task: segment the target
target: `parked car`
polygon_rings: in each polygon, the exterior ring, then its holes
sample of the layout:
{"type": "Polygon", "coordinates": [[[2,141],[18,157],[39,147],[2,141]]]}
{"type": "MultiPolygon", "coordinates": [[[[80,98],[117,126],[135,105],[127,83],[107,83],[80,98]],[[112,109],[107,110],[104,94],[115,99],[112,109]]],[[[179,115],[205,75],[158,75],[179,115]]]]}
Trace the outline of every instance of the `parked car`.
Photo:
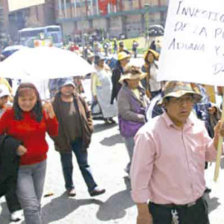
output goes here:
{"type": "Polygon", "coordinates": [[[148,35],[151,37],[159,36],[163,36],[164,34],[164,27],[161,25],[151,25],[150,27],[149,25],[148,31],[148,35]]]}

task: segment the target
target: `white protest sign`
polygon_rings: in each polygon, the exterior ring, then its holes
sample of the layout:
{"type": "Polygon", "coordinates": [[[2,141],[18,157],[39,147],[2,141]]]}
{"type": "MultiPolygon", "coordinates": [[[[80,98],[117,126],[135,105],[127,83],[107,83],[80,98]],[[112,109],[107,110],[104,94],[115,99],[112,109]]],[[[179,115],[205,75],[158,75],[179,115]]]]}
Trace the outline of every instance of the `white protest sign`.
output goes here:
{"type": "Polygon", "coordinates": [[[224,4],[223,0],[170,0],[162,49],[160,57],[158,81],[169,80],[191,82],[214,85],[224,86],[224,4]]]}

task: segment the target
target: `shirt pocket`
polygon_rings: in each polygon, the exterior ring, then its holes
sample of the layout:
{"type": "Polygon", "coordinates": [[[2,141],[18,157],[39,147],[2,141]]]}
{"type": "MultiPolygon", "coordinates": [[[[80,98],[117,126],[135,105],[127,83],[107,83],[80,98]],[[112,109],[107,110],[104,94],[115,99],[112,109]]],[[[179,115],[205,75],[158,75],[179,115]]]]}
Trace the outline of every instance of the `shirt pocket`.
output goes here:
{"type": "Polygon", "coordinates": [[[192,148],[191,152],[192,154],[193,161],[196,167],[197,168],[201,170],[204,170],[205,166],[205,146],[201,145],[197,145],[199,146],[192,148]]]}

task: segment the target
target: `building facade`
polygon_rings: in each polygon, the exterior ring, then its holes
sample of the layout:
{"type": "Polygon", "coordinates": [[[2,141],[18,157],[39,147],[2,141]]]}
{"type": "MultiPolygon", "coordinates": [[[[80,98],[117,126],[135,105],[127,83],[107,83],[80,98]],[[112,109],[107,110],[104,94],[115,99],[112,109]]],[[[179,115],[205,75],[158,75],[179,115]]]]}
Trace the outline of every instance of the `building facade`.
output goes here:
{"type": "Polygon", "coordinates": [[[124,36],[127,37],[134,37],[144,35],[147,27],[154,24],[159,24],[164,25],[167,11],[167,0],[55,0],[56,22],[62,26],[65,35],[70,35],[71,37],[85,33],[89,34],[96,30],[100,30],[104,32],[107,38],[124,36]]]}
{"type": "Polygon", "coordinates": [[[30,1],[24,0],[17,1],[13,0],[0,0],[0,5],[1,7],[1,4],[4,9],[4,29],[7,35],[9,35],[13,41],[17,40],[18,29],[19,30],[26,27],[36,27],[48,25],[54,25],[56,20],[55,13],[55,4],[54,6],[55,1],[53,0],[28,0],[30,1]]]}
{"type": "Polygon", "coordinates": [[[145,35],[147,27],[154,24],[159,24],[164,25],[166,16],[168,1],[166,0],[28,0],[22,0],[18,1],[12,0],[0,0],[0,15],[4,20],[1,24],[1,29],[16,42],[18,30],[27,27],[34,27],[60,24],[63,30],[63,35],[69,35],[73,40],[74,37],[93,34],[103,36],[104,38],[123,37],[128,37],[126,38],[141,36],[145,35]]]}
{"type": "Polygon", "coordinates": [[[8,26],[8,7],[7,0],[0,0],[0,25],[1,35],[6,35],[8,26]]]}

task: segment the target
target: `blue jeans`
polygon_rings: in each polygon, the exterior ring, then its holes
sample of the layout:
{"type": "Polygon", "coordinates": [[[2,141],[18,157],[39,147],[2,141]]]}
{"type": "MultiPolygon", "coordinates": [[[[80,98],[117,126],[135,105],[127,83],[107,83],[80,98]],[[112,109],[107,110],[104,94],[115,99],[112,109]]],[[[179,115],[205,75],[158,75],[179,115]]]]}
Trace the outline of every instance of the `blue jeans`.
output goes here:
{"type": "Polygon", "coordinates": [[[44,181],[45,181],[46,167],[46,159],[45,161],[32,165],[27,165],[21,166],[19,167],[17,185],[17,195],[22,208],[24,210],[25,222],[28,224],[42,224],[41,209],[41,205],[40,203],[43,191],[44,181]]]}
{"type": "MultiPolygon", "coordinates": [[[[88,188],[88,191],[91,192],[97,185],[94,180],[88,162],[88,155],[87,151],[83,151],[82,148],[82,139],[78,138],[71,144],[72,146],[72,151],[73,151],[75,155],[81,172],[86,184],[88,188]]],[[[62,168],[65,182],[65,188],[68,190],[73,189],[74,187],[72,175],[73,175],[72,153],[73,152],[67,152],[69,153],[60,153],[61,159],[62,168]]]]}

